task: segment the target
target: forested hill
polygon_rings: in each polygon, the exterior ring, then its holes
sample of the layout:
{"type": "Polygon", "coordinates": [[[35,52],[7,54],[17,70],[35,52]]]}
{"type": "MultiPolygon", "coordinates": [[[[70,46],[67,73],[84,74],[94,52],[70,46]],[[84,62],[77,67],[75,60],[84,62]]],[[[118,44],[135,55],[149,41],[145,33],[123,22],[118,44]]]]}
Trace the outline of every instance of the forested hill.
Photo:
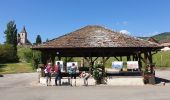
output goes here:
{"type": "MultiPolygon", "coordinates": [[[[152,38],[156,39],[159,43],[160,40],[163,40],[169,38],[170,40],[170,32],[165,32],[163,33],[162,33],[152,36],[152,38]]],[[[145,40],[151,37],[139,37],[140,38],[145,40]]]]}
{"type": "Polygon", "coordinates": [[[163,32],[165,33],[161,33],[157,35],[153,36],[152,37],[158,41],[163,40],[169,38],[170,38],[170,32],[163,32]]]}

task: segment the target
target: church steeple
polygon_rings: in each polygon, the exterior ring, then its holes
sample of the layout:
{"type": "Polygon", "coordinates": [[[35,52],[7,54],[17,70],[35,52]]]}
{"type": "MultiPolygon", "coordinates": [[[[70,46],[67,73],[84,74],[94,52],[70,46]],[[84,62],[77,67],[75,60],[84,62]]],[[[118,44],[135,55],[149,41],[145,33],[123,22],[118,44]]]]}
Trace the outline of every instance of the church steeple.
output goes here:
{"type": "Polygon", "coordinates": [[[27,33],[25,27],[25,25],[20,33],[27,33]]]}
{"type": "Polygon", "coordinates": [[[18,43],[22,45],[27,44],[27,34],[25,26],[24,26],[22,30],[19,34],[18,39],[19,40],[18,43]]]}
{"type": "Polygon", "coordinates": [[[31,45],[31,43],[27,38],[27,32],[25,26],[23,26],[22,30],[19,34],[18,32],[18,45],[31,45]]]}

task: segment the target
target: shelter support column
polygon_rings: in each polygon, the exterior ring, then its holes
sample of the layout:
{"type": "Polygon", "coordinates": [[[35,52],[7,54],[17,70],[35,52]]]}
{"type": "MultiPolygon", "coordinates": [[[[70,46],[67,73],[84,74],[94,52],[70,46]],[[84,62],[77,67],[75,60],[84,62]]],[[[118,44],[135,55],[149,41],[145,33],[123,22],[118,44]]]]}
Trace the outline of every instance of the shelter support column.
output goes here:
{"type": "MultiPolygon", "coordinates": [[[[144,62],[147,69],[148,64],[150,66],[152,66],[153,63],[151,51],[147,52],[144,52],[144,62]]],[[[153,71],[152,68],[151,71],[153,71]]]]}
{"type": "Polygon", "coordinates": [[[138,57],[139,67],[140,72],[142,68],[141,56],[141,53],[138,53],[137,55],[138,57]]]}
{"type": "Polygon", "coordinates": [[[84,59],[88,62],[90,66],[89,69],[90,73],[92,73],[92,68],[93,70],[94,63],[98,58],[97,56],[94,60],[93,57],[84,57],[84,59]]]}
{"type": "Polygon", "coordinates": [[[102,66],[102,71],[103,75],[101,76],[104,76],[105,71],[105,67],[107,60],[111,57],[102,57],[103,67],[102,66]]]}
{"type": "Polygon", "coordinates": [[[55,65],[55,55],[56,57],[55,53],[52,53],[51,56],[51,60],[53,65],[55,65]]]}
{"type": "Polygon", "coordinates": [[[45,66],[47,64],[48,56],[47,52],[41,51],[41,56],[42,62],[45,66]]]}

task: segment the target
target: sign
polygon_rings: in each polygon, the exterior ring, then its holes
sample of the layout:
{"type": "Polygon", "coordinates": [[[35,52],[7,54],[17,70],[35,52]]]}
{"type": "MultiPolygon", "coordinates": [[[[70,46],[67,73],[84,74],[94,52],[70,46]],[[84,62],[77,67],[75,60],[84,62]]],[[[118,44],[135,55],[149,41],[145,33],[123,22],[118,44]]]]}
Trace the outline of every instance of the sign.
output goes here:
{"type": "Polygon", "coordinates": [[[65,72],[64,71],[63,61],[59,61],[56,61],[55,64],[57,65],[58,62],[60,63],[61,72],[65,72]]]}
{"type": "Polygon", "coordinates": [[[123,67],[123,62],[119,61],[116,61],[112,62],[112,68],[115,69],[122,69],[123,67]]]}
{"type": "Polygon", "coordinates": [[[74,63],[77,68],[78,71],[78,62],[67,62],[67,70],[68,72],[71,68],[74,63]]]}
{"type": "Polygon", "coordinates": [[[138,69],[139,68],[138,61],[127,61],[127,69],[138,69]]]}

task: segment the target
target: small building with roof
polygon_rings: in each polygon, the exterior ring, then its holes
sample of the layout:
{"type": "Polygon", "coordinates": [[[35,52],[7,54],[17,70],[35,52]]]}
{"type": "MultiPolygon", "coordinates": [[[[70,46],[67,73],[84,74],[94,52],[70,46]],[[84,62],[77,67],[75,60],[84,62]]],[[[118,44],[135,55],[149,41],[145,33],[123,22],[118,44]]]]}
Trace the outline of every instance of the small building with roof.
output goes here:
{"type": "MultiPolygon", "coordinates": [[[[123,34],[119,32],[113,31],[104,27],[95,25],[90,25],[64,35],[53,39],[48,41],[41,44],[33,45],[32,48],[34,50],[38,50],[42,52],[41,55],[43,64],[47,64],[47,61],[50,59],[54,65],[54,63],[55,57],[58,57],[60,61],[62,56],[63,57],[83,57],[89,64],[90,72],[94,67],[94,63],[99,57],[100,59],[101,57],[103,66],[102,67],[102,71],[104,74],[105,70],[106,62],[107,62],[109,58],[113,57],[117,59],[118,61],[122,61],[122,58],[125,57],[127,58],[127,61],[137,61],[139,66],[139,70],[141,71],[143,65],[141,64],[144,64],[144,66],[151,65],[153,64],[153,61],[152,56],[163,47],[156,43],[134,37],[127,34],[123,34]]],[[[153,72],[153,68],[152,66],[151,72],[153,72]]]]}
{"type": "Polygon", "coordinates": [[[148,62],[152,63],[152,52],[154,52],[160,49],[161,47],[159,44],[147,41],[141,39],[117,32],[108,29],[100,26],[87,26],[67,34],[43,43],[41,44],[35,45],[31,48],[34,50],[39,50],[43,52],[43,54],[47,54],[52,56],[50,58],[55,58],[53,56],[66,57],[86,57],[84,58],[91,57],[104,57],[129,56],[133,56],[137,59],[141,59],[142,52],[145,56],[145,61],[148,62]]]}
{"type": "MultiPolygon", "coordinates": [[[[133,60],[139,62],[139,67],[141,70],[142,66],[142,61],[145,65],[153,63],[152,56],[154,54],[159,50],[162,48],[159,44],[127,35],[128,34],[123,34],[119,32],[116,32],[101,26],[93,25],[95,26],[88,26],[84,27],[72,32],[59,37],[53,39],[47,42],[41,43],[43,44],[33,45],[32,48],[34,50],[38,50],[42,52],[42,61],[45,65],[46,64],[48,59],[51,59],[53,63],[56,56],[60,58],[63,57],[82,57],[88,61],[91,68],[92,67],[93,67],[95,61],[100,57],[102,58],[103,66],[104,66],[106,62],[110,57],[114,57],[118,60],[122,60],[122,57],[127,57],[127,61],[133,60]]],[[[105,66],[103,69],[104,72],[105,68],[105,66]]]]}

